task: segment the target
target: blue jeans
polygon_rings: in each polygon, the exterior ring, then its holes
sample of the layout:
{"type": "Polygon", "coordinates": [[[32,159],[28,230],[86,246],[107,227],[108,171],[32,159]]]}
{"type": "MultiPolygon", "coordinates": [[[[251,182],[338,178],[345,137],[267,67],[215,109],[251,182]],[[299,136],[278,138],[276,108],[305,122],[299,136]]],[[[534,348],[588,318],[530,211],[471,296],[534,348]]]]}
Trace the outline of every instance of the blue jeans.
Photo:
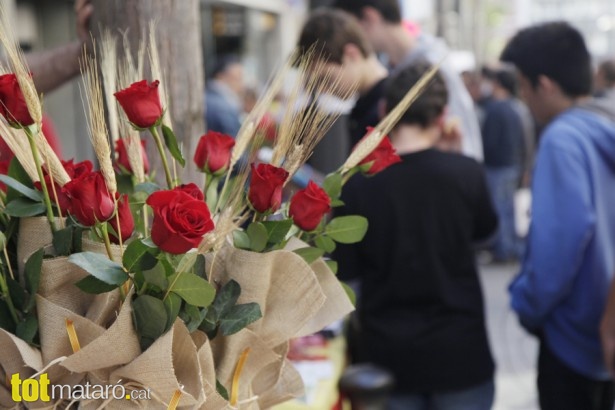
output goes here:
{"type": "Polygon", "coordinates": [[[517,236],[515,224],[515,218],[514,197],[519,179],[520,173],[518,167],[508,167],[496,168],[486,167],[486,172],[487,182],[491,193],[493,204],[499,219],[499,229],[493,247],[493,251],[495,259],[504,260],[515,259],[519,258],[521,253],[520,242],[517,236]]]}
{"type": "Polygon", "coordinates": [[[495,391],[494,383],[491,379],[489,382],[463,390],[450,392],[422,394],[398,395],[393,395],[389,400],[387,410],[491,410],[494,399],[495,391]]]}

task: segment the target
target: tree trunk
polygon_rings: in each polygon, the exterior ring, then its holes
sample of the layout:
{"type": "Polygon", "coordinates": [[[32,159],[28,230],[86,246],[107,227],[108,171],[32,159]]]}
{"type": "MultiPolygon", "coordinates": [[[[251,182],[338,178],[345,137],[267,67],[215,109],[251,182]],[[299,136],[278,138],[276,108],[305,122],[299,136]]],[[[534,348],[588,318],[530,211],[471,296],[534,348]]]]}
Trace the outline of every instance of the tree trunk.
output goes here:
{"type": "MultiPolygon", "coordinates": [[[[167,0],[92,0],[95,10],[91,26],[95,37],[101,36],[97,27],[109,27],[113,33],[127,33],[135,58],[137,54],[137,48],[143,32],[147,32],[151,20],[157,23],[157,40],[161,65],[165,78],[159,80],[166,83],[166,88],[169,94],[168,103],[174,129],[186,161],[186,169],[177,168],[178,176],[185,182],[200,182],[192,158],[199,137],[204,133],[204,81],[201,36],[200,0],[171,1],[167,0]]],[[[151,140],[148,144],[149,158],[160,180],[164,175],[159,156],[155,150],[155,145],[151,140]]]]}

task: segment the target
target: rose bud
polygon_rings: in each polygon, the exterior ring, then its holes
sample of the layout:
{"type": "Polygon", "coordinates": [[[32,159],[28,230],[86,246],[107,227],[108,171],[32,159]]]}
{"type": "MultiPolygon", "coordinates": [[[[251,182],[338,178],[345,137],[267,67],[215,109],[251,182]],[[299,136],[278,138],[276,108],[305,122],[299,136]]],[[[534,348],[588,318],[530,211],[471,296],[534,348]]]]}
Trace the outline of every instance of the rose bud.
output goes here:
{"type": "MultiPolygon", "coordinates": [[[[360,165],[371,164],[370,168],[364,172],[367,175],[373,175],[396,163],[401,162],[401,158],[397,154],[388,137],[386,135],[377,147],[366,157],[358,164],[360,165]]],[[[373,128],[369,127],[366,136],[372,132],[373,128]]]]}
{"type": "Polygon", "coordinates": [[[139,128],[144,129],[152,127],[159,121],[162,116],[163,112],[158,92],[159,81],[157,80],[149,84],[146,80],[142,80],[133,84],[129,87],[115,93],[114,95],[126,114],[130,122],[139,128]]]}
{"type": "Polygon", "coordinates": [[[232,149],[235,144],[234,139],[228,135],[213,131],[210,131],[201,137],[197,146],[194,158],[194,162],[200,170],[208,174],[220,175],[226,172],[230,162],[232,149]]]}
{"type": "Polygon", "coordinates": [[[176,191],[181,191],[186,193],[191,196],[195,199],[202,201],[204,201],[204,197],[203,193],[199,187],[195,184],[193,183],[189,183],[187,184],[183,184],[173,189],[176,191]]]}
{"type": "MultiPolygon", "coordinates": [[[[117,164],[121,166],[127,173],[133,174],[132,168],[130,164],[125,141],[122,139],[118,139],[116,142],[115,151],[117,154],[117,164]]],[[[144,172],[146,175],[149,171],[149,163],[148,158],[146,152],[146,141],[141,138],[141,151],[143,163],[144,172]]]]}
{"type": "Polygon", "coordinates": [[[73,179],[62,187],[70,200],[69,213],[74,216],[79,223],[85,226],[91,226],[95,225],[97,221],[102,222],[107,220],[114,214],[115,208],[115,204],[105,184],[104,179],[100,171],[87,174],[78,179],[73,179]]]}
{"type": "Polygon", "coordinates": [[[305,231],[312,231],[318,226],[322,219],[331,209],[330,205],[331,201],[328,195],[323,189],[313,182],[309,181],[308,186],[304,189],[299,191],[291,198],[289,210],[289,214],[298,227],[305,231]]]}
{"type": "Polygon", "coordinates": [[[253,164],[251,165],[252,171],[250,184],[248,194],[248,198],[253,208],[259,213],[274,212],[280,207],[282,199],[282,191],[284,183],[288,177],[289,173],[285,170],[271,165],[261,163],[256,166],[253,164]]]}
{"type": "Polygon", "coordinates": [[[151,206],[154,212],[151,235],[152,240],[161,250],[173,254],[182,254],[199,245],[202,240],[204,234],[214,229],[214,224],[209,210],[205,202],[196,199],[181,190],[165,190],[152,193],[145,202],[151,206]]]}
{"type": "MultiPolygon", "coordinates": [[[[115,214],[109,221],[110,224],[116,232],[120,235],[122,242],[124,242],[132,236],[135,226],[133,216],[131,212],[130,206],[127,194],[122,194],[116,193],[116,199],[118,199],[117,206],[117,217],[115,214]],[[119,228],[118,225],[118,216],[119,218],[119,228]]],[[[110,240],[114,243],[120,243],[119,239],[114,235],[110,233],[110,240]]]]}
{"type": "Polygon", "coordinates": [[[14,127],[34,125],[34,121],[31,117],[22,92],[15,74],[6,74],[0,76],[0,114],[5,117],[8,123],[14,127]]]}
{"type": "MultiPolygon", "coordinates": [[[[48,173],[46,168],[43,168],[44,178],[47,190],[52,200],[60,209],[64,215],[70,208],[70,200],[64,188],[59,186],[58,184],[54,182],[52,187],[52,178],[48,173]]],[[[86,175],[91,174],[93,167],[91,161],[87,160],[74,164],[72,159],[69,161],[60,160],[63,166],[71,180],[77,180],[86,175]]],[[[37,190],[42,191],[42,186],[40,181],[35,181],[34,185],[37,190]]]]}

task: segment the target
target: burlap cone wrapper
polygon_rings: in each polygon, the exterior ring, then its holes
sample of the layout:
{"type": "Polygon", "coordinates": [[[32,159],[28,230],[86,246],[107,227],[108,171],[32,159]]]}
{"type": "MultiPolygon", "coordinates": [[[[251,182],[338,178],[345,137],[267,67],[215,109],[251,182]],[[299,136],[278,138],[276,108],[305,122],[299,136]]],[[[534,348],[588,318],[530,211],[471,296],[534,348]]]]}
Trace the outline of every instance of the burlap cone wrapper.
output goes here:
{"type": "Polygon", "coordinates": [[[31,254],[44,247],[52,243],[52,234],[49,223],[46,217],[28,217],[19,219],[19,232],[17,244],[17,259],[19,272],[23,273],[24,269],[25,263],[31,254]]]}
{"type": "Polygon", "coordinates": [[[0,377],[2,377],[2,382],[0,382],[0,409],[10,409],[16,407],[16,403],[12,400],[10,386],[6,386],[4,383],[8,375],[9,379],[12,374],[19,373],[22,380],[32,376],[43,367],[41,354],[39,350],[28,345],[27,343],[2,329],[0,329],[0,377]]]}

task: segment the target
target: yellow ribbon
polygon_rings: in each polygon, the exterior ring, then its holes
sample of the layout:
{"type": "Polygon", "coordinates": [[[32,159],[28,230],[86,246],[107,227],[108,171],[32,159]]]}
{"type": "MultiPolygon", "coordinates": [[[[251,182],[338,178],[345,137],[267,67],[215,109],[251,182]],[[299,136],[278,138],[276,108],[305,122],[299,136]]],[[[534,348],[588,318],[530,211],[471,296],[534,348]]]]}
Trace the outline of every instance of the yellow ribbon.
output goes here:
{"type": "Polygon", "coordinates": [[[178,405],[182,394],[181,390],[177,389],[175,391],[167,408],[167,410],[175,410],[178,405]]]}
{"type": "Polygon", "coordinates": [[[68,334],[69,339],[73,352],[74,353],[75,353],[80,350],[80,345],[76,331],[72,320],[68,319],[65,319],[67,332],[68,334]]]}
{"type": "Polygon", "coordinates": [[[230,401],[230,405],[234,406],[237,404],[239,391],[239,380],[242,370],[247,359],[248,355],[251,350],[248,346],[242,353],[239,359],[233,375],[231,390],[230,401]]]}

